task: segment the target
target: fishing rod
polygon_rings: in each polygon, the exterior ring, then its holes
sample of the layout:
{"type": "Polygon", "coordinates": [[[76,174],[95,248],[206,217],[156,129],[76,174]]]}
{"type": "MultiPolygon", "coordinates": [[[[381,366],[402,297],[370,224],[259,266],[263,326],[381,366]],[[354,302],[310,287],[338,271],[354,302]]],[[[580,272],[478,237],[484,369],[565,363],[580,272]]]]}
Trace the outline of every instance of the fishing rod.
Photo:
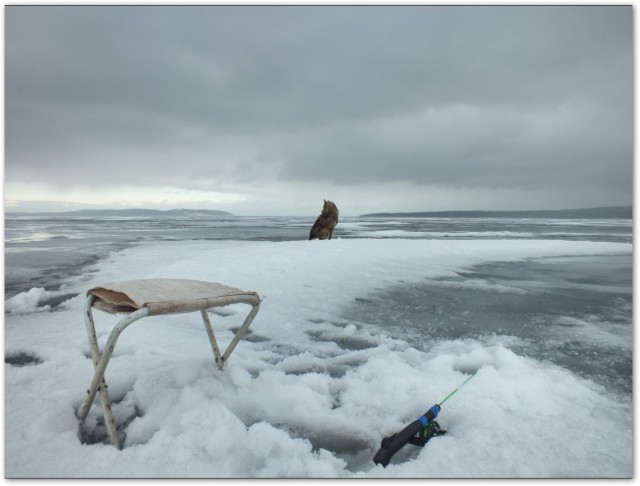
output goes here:
{"type": "Polygon", "coordinates": [[[376,465],[381,464],[386,467],[395,453],[408,443],[423,447],[431,437],[445,434],[447,430],[442,430],[437,422],[434,420],[440,411],[442,405],[464,385],[476,375],[477,370],[461,384],[447,395],[443,400],[433,406],[426,412],[416,420],[412,422],[399,432],[388,437],[383,438],[381,442],[381,447],[375,455],[373,461],[376,465]]]}

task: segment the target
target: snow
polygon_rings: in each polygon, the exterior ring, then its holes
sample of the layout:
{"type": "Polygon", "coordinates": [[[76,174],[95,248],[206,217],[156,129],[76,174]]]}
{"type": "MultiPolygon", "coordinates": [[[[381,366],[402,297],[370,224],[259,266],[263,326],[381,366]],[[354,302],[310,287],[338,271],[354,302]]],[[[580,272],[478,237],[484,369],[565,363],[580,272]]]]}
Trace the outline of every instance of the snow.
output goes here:
{"type": "Polygon", "coordinates": [[[21,293],[9,299],[5,303],[5,311],[13,314],[28,313],[42,311],[48,311],[52,308],[48,305],[46,305],[41,307],[39,303],[52,294],[43,288],[32,288],[27,292],[21,293]]]}
{"type": "MultiPolygon", "coordinates": [[[[508,348],[516,338],[505,336],[437,342],[425,352],[413,348],[410,343],[381,334],[379,329],[343,319],[340,311],[355,300],[391,284],[432,281],[481,263],[567,255],[630,254],[630,244],[576,241],[504,240],[404,240],[367,238],[285,242],[189,241],[146,244],[120,251],[89,268],[58,292],[80,294],[57,305],[41,305],[53,296],[38,287],[5,302],[5,355],[30,353],[42,362],[21,366],[5,365],[5,477],[441,477],[631,477],[633,472],[632,445],[632,405],[630,397],[617,396],[559,366],[516,355],[508,348]],[[76,416],[93,373],[82,315],[85,291],[92,286],[120,280],[156,277],[202,279],[258,292],[264,300],[247,337],[240,342],[223,371],[218,371],[198,313],[148,318],[135,323],[122,334],[106,373],[117,424],[130,419],[123,451],[102,443],[81,444],[76,416]],[[420,448],[405,446],[385,469],[371,462],[382,437],[398,431],[444,397],[476,370],[476,376],[445,404],[437,421],[450,432],[420,448]]],[[[249,309],[239,304],[213,312],[212,321],[219,343],[224,349],[249,309]]],[[[98,340],[102,347],[118,317],[95,312],[98,340]]],[[[585,336],[591,331],[588,323],[567,322],[567,331],[585,336]]],[[[86,423],[87,431],[95,427],[102,413],[97,400],[86,423]]]]}

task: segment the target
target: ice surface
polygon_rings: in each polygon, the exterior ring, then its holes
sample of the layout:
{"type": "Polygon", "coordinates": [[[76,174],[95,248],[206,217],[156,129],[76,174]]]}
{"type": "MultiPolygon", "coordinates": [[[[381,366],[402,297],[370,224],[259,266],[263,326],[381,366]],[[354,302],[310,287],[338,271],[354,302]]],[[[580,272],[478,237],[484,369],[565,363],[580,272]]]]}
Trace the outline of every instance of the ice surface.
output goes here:
{"type": "MultiPolygon", "coordinates": [[[[149,243],[114,253],[71,281],[58,292],[78,295],[56,306],[41,305],[47,291],[37,287],[7,302],[5,354],[30,354],[40,361],[28,366],[5,365],[5,476],[11,477],[632,477],[632,397],[610,393],[602,386],[550,362],[521,356],[510,350],[517,337],[493,335],[474,339],[442,339],[422,351],[406,340],[344,318],[342,310],[392,285],[418,283],[456,275],[474,265],[498,261],[513,262],[527,258],[631,253],[630,243],[545,240],[446,240],[338,239],[328,241],[193,241],[149,243]],[[97,401],[90,413],[84,444],[79,440],[76,416],[93,373],[82,313],[85,291],[92,286],[120,280],[156,277],[202,279],[259,292],[264,301],[246,339],[241,340],[224,371],[218,371],[198,313],[143,319],[123,332],[106,374],[116,422],[125,424],[125,448],[121,451],[100,442],[101,409],[97,401]],[[423,449],[407,445],[385,470],[371,461],[381,438],[401,429],[477,370],[477,376],[445,404],[438,420],[449,434],[431,440],[423,449]]],[[[238,304],[210,316],[222,348],[228,343],[249,308],[238,304]]],[[[97,336],[102,347],[117,318],[96,312],[97,336]]],[[[563,322],[582,340],[593,331],[589,322],[563,322]]],[[[470,285],[501,293],[506,290],[476,279],[470,285]]],[[[608,334],[612,345],[621,344],[608,334]]]]}

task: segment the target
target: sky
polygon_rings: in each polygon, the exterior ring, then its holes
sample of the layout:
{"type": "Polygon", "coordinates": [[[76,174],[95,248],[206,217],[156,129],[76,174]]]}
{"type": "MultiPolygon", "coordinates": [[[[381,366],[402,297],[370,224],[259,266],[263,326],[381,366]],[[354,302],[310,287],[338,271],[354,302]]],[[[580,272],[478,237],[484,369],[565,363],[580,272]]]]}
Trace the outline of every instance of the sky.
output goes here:
{"type": "Polygon", "coordinates": [[[5,6],[5,211],[50,211],[92,208],[220,209],[240,215],[313,215],[320,212],[324,199],[333,200],[344,216],[383,211],[494,210],[561,209],[624,205],[633,203],[633,6],[337,6],[5,6]]]}

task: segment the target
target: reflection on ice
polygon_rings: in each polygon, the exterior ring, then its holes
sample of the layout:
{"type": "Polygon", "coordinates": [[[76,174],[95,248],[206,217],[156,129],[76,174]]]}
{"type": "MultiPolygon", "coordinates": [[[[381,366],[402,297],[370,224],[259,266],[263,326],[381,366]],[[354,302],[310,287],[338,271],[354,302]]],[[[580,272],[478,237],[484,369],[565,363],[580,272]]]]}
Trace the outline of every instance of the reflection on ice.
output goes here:
{"type": "Polygon", "coordinates": [[[398,285],[376,293],[364,302],[356,300],[345,311],[345,317],[378,326],[391,336],[411,341],[424,350],[439,340],[496,335],[516,336],[522,340],[513,348],[527,355],[557,363],[625,394],[631,394],[632,358],[631,294],[632,270],[631,254],[595,257],[558,257],[513,263],[485,264],[464,272],[459,272],[459,276],[427,280],[409,285],[398,285]]]}

